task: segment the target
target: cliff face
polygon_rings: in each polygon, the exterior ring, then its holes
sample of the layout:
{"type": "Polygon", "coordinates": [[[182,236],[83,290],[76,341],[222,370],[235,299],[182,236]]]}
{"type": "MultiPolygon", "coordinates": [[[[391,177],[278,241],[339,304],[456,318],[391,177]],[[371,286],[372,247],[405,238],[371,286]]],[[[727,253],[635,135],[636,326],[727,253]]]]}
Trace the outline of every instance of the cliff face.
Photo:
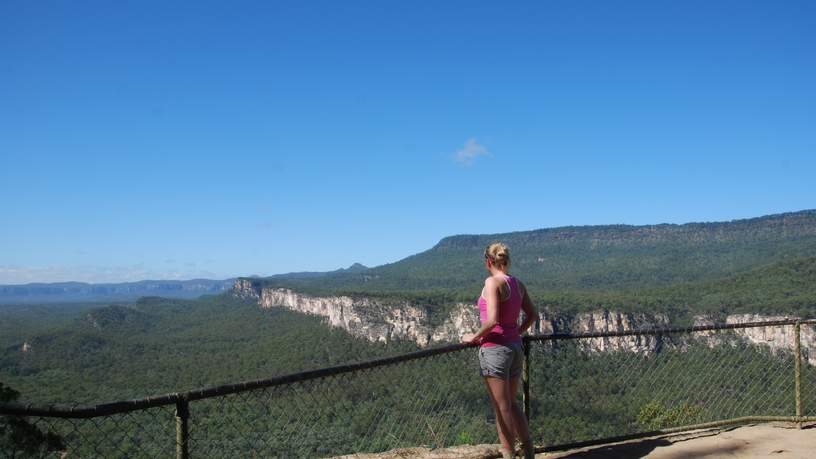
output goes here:
{"type": "MultiPolygon", "coordinates": [[[[248,280],[235,280],[233,294],[242,298],[257,301],[262,308],[280,307],[326,318],[329,325],[341,328],[356,336],[365,338],[373,342],[397,339],[413,341],[422,346],[438,343],[458,342],[462,334],[476,331],[479,327],[478,310],[474,304],[457,303],[440,326],[430,326],[428,310],[407,302],[384,302],[369,298],[353,298],[346,296],[311,296],[280,288],[255,288],[248,280]]],[[[572,316],[552,315],[540,310],[540,321],[532,328],[536,334],[622,332],[639,329],[670,326],[668,317],[663,314],[625,313],[611,311],[597,311],[577,314],[572,316]]],[[[581,341],[581,346],[587,350],[601,352],[617,350],[640,353],[656,352],[666,344],[661,336],[592,337],[581,341]]],[[[795,341],[794,326],[735,329],[733,333],[751,343],[770,347],[773,351],[793,349],[795,341]]],[[[816,334],[812,326],[802,325],[801,345],[806,361],[816,366],[816,334]]],[[[789,316],[764,316],[753,314],[728,315],[725,323],[732,324],[789,319],[789,316]]],[[[712,346],[719,344],[725,339],[723,333],[711,331],[694,334],[712,346]]],[[[714,322],[703,316],[697,316],[694,325],[706,325],[714,322]]],[[[673,345],[682,345],[683,338],[669,337],[673,345]]]]}
{"type": "Polygon", "coordinates": [[[442,325],[432,328],[429,323],[429,315],[428,310],[407,302],[391,302],[385,303],[369,298],[353,298],[346,296],[313,296],[298,293],[288,289],[272,288],[256,289],[249,281],[240,279],[235,282],[233,293],[238,297],[257,301],[262,308],[280,307],[326,318],[329,325],[342,328],[352,334],[375,342],[397,339],[413,341],[423,346],[438,342],[457,342],[462,333],[478,329],[478,314],[473,306],[465,304],[457,304],[442,325]]]}
{"type": "MultiPolygon", "coordinates": [[[[577,314],[573,316],[549,315],[543,311],[539,311],[540,319],[539,326],[533,331],[538,334],[563,333],[589,333],[624,332],[639,329],[665,327],[669,326],[669,318],[663,314],[624,313],[612,311],[596,311],[577,314]]],[[[609,337],[589,338],[581,341],[581,345],[589,350],[602,352],[620,350],[642,353],[658,351],[663,344],[662,338],[658,336],[625,336],[623,337],[609,337]]]]}
{"type": "Polygon", "coordinates": [[[237,297],[247,300],[255,300],[259,299],[259,290],[255,288],[249,280],[245,279],[235,279],[232,290],[232,294],[237,297]]]}
{"type": "Polygon", "coordinates": [[[385,341],[393,339],[407,339],[425,346],[431,342],[432,329],[428,325],[427,311],[407,303],[396,303],[385,305],[367,298],[355,299],[345,296],[316,297],[300,294],[287,289],[263,289],[259,298],[259,303],[263,308],[280,307],[309,314],[325,317],[331,326],[342,328],[357,336],[361,336],[373,341],[385,341]]]}
{"type": "MultiPolygon", "coordinates": [[[[734,334],[750,343],[769,347],[773,351],[789,351],[795,349],[795,326],[777,326],[775,327],[759,327],[735,329],[734,334]]],[[[801,325],[800,345],[804,361],[812,365],[816,365],[816,333],[813,326],[801,325]]],[[[756,314],[737,314],[727,316],[726,324],[740,324],[754,322],[796,319],[796,317],[783,315],[768,316],[756,314]]],[[[699,333],[700,336],[705,336],[712,347],[725,341],[724,337],[712,331],[699,333]]],[[[699,315],[695,320],[695,325],[709,325],[713,323],[710,319],[699,315]]]]}

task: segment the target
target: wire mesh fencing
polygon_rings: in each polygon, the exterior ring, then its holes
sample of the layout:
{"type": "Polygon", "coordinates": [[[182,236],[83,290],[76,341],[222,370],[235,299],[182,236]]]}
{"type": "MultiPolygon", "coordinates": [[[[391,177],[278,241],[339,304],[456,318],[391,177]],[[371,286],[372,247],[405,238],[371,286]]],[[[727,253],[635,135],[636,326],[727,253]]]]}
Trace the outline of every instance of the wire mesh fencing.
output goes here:
{"type": "MultiPolygon", "coordinates": [[[[403,447],[436,447],[497,442],[493,410],[478,368],[477,349],[458,345],[375,361],[154,398],[72,410],[0,406],[0,457],[287,457],[330,457],[353,453],[386,451],[403,447]]],[[[750,324],[738,326],[528,337],[526,341],[530,430],[536,445],[564,445],[715,422],[761,416],[783,419],[816,414],[816,355],[813,324],[801,324],[799,360],[794,341],[798,327],[793,320],[760,327],[750,324]]]]}
{"type": "Polygon", "coordinates": [[[816,325],[812,322],[801,324],[801,383],[802,415],[812,417],[816,416],[816,325]]]}
{"type": "Polygon", "coordinates": [[[88,418],[72,418],[41,416],[4,416],[5,420],[0,420],[0,457],[9,458],[89,458],[160,457],[175,457],[175,428],[174,411],[172,406],[161,406],[153,408],[88,418]]]}
{"type": "Polygon", "coordinates": [[[421,446],[437,447],[474,441],[487,442],[492,436],[486,420],[484,385],[475,375],[475,354],[471,348],[424,359],[413,360],[393,365],[376,367],[216,398],[191,403],[190,449],[205,457],[257,456],[262,457],[322,457],[361,452],[384,451],[400,447],[421,446]]]}
{"type": "Polygon", "coordinates": [[[795,379],[795,358],[793,350],[750,343],[738,330],[711,330],[681,334],[655,334],[635,342],[631,336],[576,337],[571,339],[532,341],[530,351],[531,431],[537,444],[565,444],[751,416],[794,416],[796,412],[795,379]]]}

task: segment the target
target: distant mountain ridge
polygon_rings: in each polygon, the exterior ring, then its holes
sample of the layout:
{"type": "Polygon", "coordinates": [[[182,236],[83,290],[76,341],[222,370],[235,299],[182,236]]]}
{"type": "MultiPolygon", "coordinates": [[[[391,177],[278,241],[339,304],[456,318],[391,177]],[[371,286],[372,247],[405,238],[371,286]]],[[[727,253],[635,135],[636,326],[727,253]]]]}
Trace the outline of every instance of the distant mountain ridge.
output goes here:
{"type": "Polygon", "coordinates": [[[344,273],[353,273],[365,271],[371,269],[360,263],[355,263],[347,268],[341,268],[331,271],[309,271],[293,272],[273,275],[265,278],[292,279],[300,279],[321,278],[328,275],[344,273]]]}
{"type": "MultiPolygon", "coordinates": [[[[118,283],[86,283],[80,282],[34,283],[11,285],[0,285],[0,304],[29,303],[58,303],[84,301],[130,301],[147,296],[190,299],[207,294],[218,294],[232,289],[235,278],[221,280],[199,279],[185,280],[148,280],[118,283]]],[[[348,267],[326,272],[297,272],[274,275],[268,278],[303,279],[319,278],[334,274],[361,272],[370,269],[359,263],[355,263],[348,267]]]]}
{"type": "Polygon", "coordinates": [[[486,274],[482,254],[488,243],[501,240],[510,246],[512,262],[511,273],[523,280],[541,316],[551,322],[551,329],[572,330],[570,322],[605,323],[604,327],[629,327],[636,323],[675,323],[692,324],[699,320],[744,320],[781,316],[816,317],[816,211],[808,210],[728,222],[649,225],[640,226],[618,225],[567,227],[487,235],[461,235],[446,237],[429,249],[396,262],[359,271],[329,273],[318,278],[288,277],[237,279],[232,293],[237,297],[255,300],[263,308],[281,307],[327,318],[329,323],[374,341],[407,338],[421,344],[449,340],[459,332],[479,326],[474,303],[486,274]]]}
{"type": "Polygon", "coordinates": [[[674,224],[569,226],[507,233],[476,235],[458,235],[446,237],[430,249],[395,262],[362,270],[329,273],[317,279],[285,275],[253,280],[258,286],[281,287],[309,293],[329,294],[338,293],[382,294],[388,292],[469,291],[479,287],[485,273],[482,263],[482,251],[489,242],[502,241],[510,246],[513,263],[511,271],[521,277],[533,291],[571,290],[576,291],[607,291],[659,287],[681,282],[696,282],[725,277],[760,266],[794,257],[816,255],[816,210],[812,209],[723,222],[674,224]]]}
{"type": "MultiPolygon", "coordinates": [[[[657,288],[682,283],[701,282],[724,278],[762,266],[795,258],[816,256],[816,208],[725,222],[703,222],[680,224],[571,226],[492,234],[447,236],[429,249],[392,263],[369,268],[359,263],[329,272],[297,272],[264,277],[243,278],[256,287],[288,288],[303,293],[418,297],[431,302],[466,301],[481,284],[485,273],[482,263],[482,251],[489,242],[502,241],[510,245],[513,262],[512,271],[524,280],[531,293],[574,292],[605,292],[657,288]]],[[[141,296],[158,296],[184,298],[220,293],[232,287],[234,279],[220,280],[199,279],[187,281],[148,281],[114,284],[87,284],[74,282],[51,284],[0,285],[0,303],[14,303],[133,300],[141,296]]]]}
{"type": "Polygon", "coordinates": [[[234,279],[217,280],[201,279],[191,280],[147,280],[135,282],[94,284],[78,282],[48,283],[33,283],[17,285],[0,285],[0,304],[25,303],[39,303],[90,301],[129,301],[145,296],[159,296],[171,298],[193,298],[206,294],[219,294],[231,288],[234,279]]]}

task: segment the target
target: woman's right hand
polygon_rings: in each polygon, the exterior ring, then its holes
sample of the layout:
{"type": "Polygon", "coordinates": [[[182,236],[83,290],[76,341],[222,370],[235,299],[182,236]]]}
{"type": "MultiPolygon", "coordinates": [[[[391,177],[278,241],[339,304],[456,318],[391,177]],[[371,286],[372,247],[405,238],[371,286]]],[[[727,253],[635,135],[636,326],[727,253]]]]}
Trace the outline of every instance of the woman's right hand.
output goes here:
{"type": "Polygon", "coordinates": [[[472,344],[474,341],[475,334],[471,333],[466,333],[460,338],[461,343],[470,344],[472,344]]]}

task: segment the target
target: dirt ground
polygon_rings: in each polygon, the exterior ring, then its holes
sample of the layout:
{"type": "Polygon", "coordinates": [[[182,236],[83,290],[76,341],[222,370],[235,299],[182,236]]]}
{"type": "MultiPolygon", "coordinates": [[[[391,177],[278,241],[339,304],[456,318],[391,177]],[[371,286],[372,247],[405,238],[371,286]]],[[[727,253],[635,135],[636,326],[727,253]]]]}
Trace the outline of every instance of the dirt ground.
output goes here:
{"type": "Polygon", "coordinates": [[[543,454],[536,457],[552,459],[638,458],[659,459],[722,458],[761,458],[812,459],[816,458],[816,426],[808,426],[801,430],[789,424],[760,424],[728,429],[705,430],[679,435],[656,438],[559,453],[543,454]]]}
{"type": "MultiPolygon", "coordinates": [[[[638,458],[661,459],[724,458],[752,458],[816,459],[816,425],[807,426],[801,430],[789,424],[759,424],[739,427],[702,430],[673,435],[598,446],[560,452],[540,453],[535,457],[542,459],[609,459],[638,458]]],[[[357,454],[338,457],[344,459],[484,459],[500,457],[498,445],[475,445],[440,449],[418,448],[405,448],[377,454],[357,454]]]]}

